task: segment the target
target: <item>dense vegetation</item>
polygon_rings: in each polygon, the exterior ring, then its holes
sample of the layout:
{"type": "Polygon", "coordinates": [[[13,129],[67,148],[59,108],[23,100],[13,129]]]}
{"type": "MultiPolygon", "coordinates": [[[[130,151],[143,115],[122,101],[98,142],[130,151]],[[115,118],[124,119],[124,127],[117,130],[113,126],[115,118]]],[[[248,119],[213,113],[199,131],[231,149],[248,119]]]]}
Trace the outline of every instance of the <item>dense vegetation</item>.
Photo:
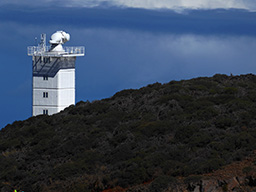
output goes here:
{"type": "Polygon", "coordinates": [[[91,102],[80,102],[58,114],[50,116],[43,115],[16,122],[3,128],[0,133],[0,188],[4,191],[10,191],[16,188],[26,192],[43,191],[100,191],[119,186],[123,188],[146,182],[153,181],[150,185],[151,191],[160,191],[175,181],[175,177],[210,172],[233,161],[241,160],[256,149],[256,76],[250,75],[235,76],[217,75],[210,78],[199,78],[182,81],[172,81],[166,84],[155,83],[137,90],[126,90],[116,93],[112,98],[91,102]]]}

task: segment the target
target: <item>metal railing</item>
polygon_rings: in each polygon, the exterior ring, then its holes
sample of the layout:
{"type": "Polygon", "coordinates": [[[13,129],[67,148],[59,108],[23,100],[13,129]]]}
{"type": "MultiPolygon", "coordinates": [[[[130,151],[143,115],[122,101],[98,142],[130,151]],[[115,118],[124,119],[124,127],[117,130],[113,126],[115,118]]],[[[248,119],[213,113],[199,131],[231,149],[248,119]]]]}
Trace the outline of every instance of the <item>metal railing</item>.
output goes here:
{"type": "Polygon", "coordinates": [[[51,52],[51,47],[49,46],[30,46],[28,47],[27,48],[27,54],[30,56],[59,56],[57,57],[65,56],[69,56],[67,55],[73,56],[71,55],[78,56],[84,56],[85,54],[85,48],[84,46],[70,47],[63,47],[64,51],[58,52],[51,52]]]}
{"type": "Polygon", "coordinates": [[[84,56],[85,52],[85,47],[83,46],[79,46],[75,47],[63,47],[65,52],[69,53],[70,54],[83,54],[84,56]]]}

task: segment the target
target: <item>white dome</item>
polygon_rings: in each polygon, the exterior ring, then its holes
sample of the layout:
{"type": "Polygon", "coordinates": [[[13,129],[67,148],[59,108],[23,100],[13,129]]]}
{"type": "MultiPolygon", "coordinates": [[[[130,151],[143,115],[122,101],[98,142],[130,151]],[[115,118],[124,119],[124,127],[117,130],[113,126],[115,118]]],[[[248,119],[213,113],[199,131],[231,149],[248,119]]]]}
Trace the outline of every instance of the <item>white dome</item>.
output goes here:
{"type": "Polygon", "coordinates": [[[70,40],[70,35],[67,33],[63,31],[59,31],[55,32],[53,35],[52,33],[51,40],[49,42],[52,44],[63,44],[68,41],[70,40]]]}

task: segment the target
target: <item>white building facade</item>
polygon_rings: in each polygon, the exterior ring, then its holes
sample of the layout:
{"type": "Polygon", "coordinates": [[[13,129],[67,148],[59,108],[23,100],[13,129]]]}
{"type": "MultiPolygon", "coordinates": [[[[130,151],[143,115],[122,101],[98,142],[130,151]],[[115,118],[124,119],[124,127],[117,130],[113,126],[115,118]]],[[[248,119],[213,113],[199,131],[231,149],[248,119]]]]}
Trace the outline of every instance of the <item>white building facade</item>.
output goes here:
{"type": "MultiPolygon", "coordinates": [[[[38,46],[32,46],[28,47],[28,55],[33,57],[33,89],[32,93],[33,97],[32,116],[43,114],[51,115],[59,112],[69,106],[75,103],[75,64],[77,56],[84,56],[85,51],[84,47],[62,47],[62,43],[52,43],[53,40],[51,38],[50,42],[53,46],[45,46],[45,36],[41,35],[41,44],[38,46]]],[[[63,31],[59,31],[55,33],[62,32],[63,31]]]]}

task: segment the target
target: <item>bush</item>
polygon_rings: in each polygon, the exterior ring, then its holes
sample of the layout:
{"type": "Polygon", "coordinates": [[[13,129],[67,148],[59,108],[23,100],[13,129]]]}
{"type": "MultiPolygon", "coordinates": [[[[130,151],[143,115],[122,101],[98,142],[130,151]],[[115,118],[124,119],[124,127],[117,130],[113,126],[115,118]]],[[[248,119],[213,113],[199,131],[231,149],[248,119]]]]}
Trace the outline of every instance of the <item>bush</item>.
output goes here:
{"type": "Polygon", "coordinates": [[[218,118],[215,123],[215,125],[216,127],[221,129],[225,129],[234,125],[234,120],[227,117],[220,117],[222,118],[218,118]]]}
{"type": "Polygon", "coordinates": [[[198,132],[192,136],[189,140],[188,145],[194,147],[203,147],[207,145],[209,143],[210,143],[213,138],[210,134],[209,132],[205,131],[202,131],[198,132]]]}
{"type": "Polygon", "coordinates": [[[199,128],[198,127],[190,126],[185,126],[187,127],[183,127],[179,128],[175,134],[175,139],[180,142],[184,143],[188,143],[191,137],[198,132],[199,128]]]}
{"type": "Polygon", "coordinates": [[[174,177],[163,175],[162,175],[158,177],[150,184],[149,190],[153,192],[161,192],[168,188],[168,186],[173,184],[174,182],[175,184],[176,179],[174,177]]]}
{"type": "Polygon", "coordinates": [[[227,94],[236,94],[238,91],[239,90],[235,87],[225,87],[224,89],[224,93],[227,94]]]}
{"type": "Polygon", "coordinates": [[[168,122],[162,121],[154,121],[150,122],[141,122],[141,125],[138,126],[138,131],[142,134],[148,137],[156,136],[164,134],[169,130],[171,130],[171,128],[168,122]]]}
{"type": "Polygon", "coordinates": [[[53,174],[53,178],[57,179],[58,180],[66,180],[68,177],[73,176],[80,173],[82,171],[80,171],[81,169],[77,163],[73,162],[67,162],[69,163],[65,163],[55,168],[53,174]]]}
{"type": "Polygon", "coordinates": [[[186,184],[195,183],[199,182],[202,178],[202,176],[198,175],[193,175],[189,176],[184,179],[184,183],[186,184]]]}
{"type": "Polygon", "coordinates": [[[197,168],[198,173],[210,172],[218,169],[225,164],[225,161],[223,159],[219,158],[211,158],[213,159],[208,159],[201,165],[200,165],[198,169],[197,168]]]}

